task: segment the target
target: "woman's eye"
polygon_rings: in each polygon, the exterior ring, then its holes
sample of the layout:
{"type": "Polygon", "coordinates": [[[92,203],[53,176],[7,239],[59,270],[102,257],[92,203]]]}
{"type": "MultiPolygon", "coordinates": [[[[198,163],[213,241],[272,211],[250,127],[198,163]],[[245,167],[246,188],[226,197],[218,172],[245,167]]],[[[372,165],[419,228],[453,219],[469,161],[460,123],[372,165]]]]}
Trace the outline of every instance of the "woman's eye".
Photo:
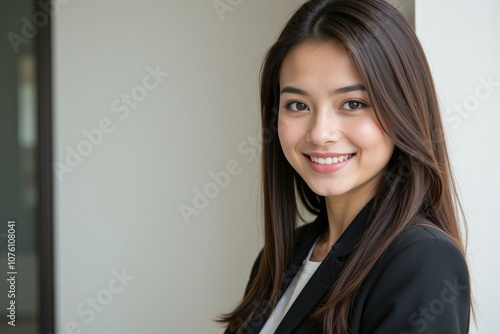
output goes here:
{"type": "Polygon", "coordinates": [[[361,108],[365,106],[365,104],[359,101],[355,100],[350,100],[352,101],[347,101],[347,102],[343,104],[342,109],[351,110],[356,110],[361,108]]]}
{"type": "Polygon", "coordinates": [[[288,110],[294,112],[302,111],[307,109],[307,105],[304,103],[299,101],[295,101],[287,104],[285,107],[288,110]],[[291,107],[295,104],[295,108],[291,107]]]}

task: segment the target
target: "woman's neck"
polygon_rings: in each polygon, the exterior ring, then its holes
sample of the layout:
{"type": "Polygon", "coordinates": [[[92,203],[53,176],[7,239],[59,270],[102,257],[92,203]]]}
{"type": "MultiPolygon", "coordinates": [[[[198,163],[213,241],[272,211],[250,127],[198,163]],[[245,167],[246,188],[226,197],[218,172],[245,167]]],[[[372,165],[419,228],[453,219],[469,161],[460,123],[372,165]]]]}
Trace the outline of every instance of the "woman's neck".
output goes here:
{"type": "Polygon", "coordinates": [[[326,205],[328,220],[328,229],[322,237],[321,242],[328,251],[332,247],[362,209],[375,195],[378,188],[378,182],[373,182],[353,190],[353,191],[348,194],[344,194],[340,196],[336,196],[326,197],[326,205]]]}

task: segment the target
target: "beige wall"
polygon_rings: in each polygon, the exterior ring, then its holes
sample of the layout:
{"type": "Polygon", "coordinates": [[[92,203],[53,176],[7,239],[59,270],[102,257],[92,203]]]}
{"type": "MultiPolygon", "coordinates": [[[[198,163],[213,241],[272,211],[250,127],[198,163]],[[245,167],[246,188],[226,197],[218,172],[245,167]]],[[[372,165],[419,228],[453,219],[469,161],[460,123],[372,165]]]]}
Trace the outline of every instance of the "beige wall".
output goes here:
{"type": "Polygon", "coordinates": [[[500,233],[498,218],[500,212],[498,204],[498,189],[500,185],[500,179],[498,175],[499,157],[495,152],[499,138],[498,134],[500,95],[500,47],[497,42],[500,29],[498,18],[500,11],[500,2],[493,0],[483,0],[472,2],[465,0],[416,0],[416,20],[417,32],[424,46],[431,64],[443,111],[449,146],[469,225],[469,259],[472,272],[472,282],[478,305],[476,311],[479,317],[479,329],[471,327],[471,333],[491,334],[500,332],[499,306],[500,288],[498,281],[500,270],[496,256],[500,251],[500,247],[497,238],[500,233]]]}
{"type": "Polygon", "coordinates": [[[232,8],[219,16],[212,1],[89,1],[69,1],[61,6],[54,18],[56,166],[57,288],[58,324],[60,329],[76,327],[87,333],[220,333],[220,327],[210,320],[219,312],[229,310],[241,296],[252,262],[261,246],[257,225],[261,221],[258,206],[259,167],[255,139],[259,138],[257,76],[263,53],[275,37],[282,23],[299,1],[222,1],[232,8]],[[212,196],[206,204],[195,193],[206,191],[212,196]],[[198,212],[185,218],[179,209],[189,207],[198,212]],[[128,277],[123,283],[115,279],[123,267],[128,277]],[[219,186],[213,179],[212,175],[219,175],[219,186]],[[159,71],[156,79],[150,74],[159,71]]]}

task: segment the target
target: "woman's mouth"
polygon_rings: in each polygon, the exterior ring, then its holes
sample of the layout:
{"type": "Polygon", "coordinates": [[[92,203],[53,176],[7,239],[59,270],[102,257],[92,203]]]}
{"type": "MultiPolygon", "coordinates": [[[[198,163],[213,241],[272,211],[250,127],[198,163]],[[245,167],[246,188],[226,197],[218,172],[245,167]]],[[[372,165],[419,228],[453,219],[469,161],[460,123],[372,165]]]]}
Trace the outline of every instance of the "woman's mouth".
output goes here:
{"type": "Polygon", "coordinates": [[[356,154],[352,153],[350,154],[342,155],[334,157],[327,157],[325,158],[321,157],[317,157],[304,154],[305,157],[311,169],[318,173],[323,174],[328,174],[336,172],[340,170],[351,162],[351,161],[356,154]]]}
{"type": "Polygon", "coordinates": [[[336,157],[320,158],[322,157],[306,156],[313,162],[317,164],[324,165],[328,165],[340,163],[347,160],[351,158],[356,154],[354,153],[336,157]]]}

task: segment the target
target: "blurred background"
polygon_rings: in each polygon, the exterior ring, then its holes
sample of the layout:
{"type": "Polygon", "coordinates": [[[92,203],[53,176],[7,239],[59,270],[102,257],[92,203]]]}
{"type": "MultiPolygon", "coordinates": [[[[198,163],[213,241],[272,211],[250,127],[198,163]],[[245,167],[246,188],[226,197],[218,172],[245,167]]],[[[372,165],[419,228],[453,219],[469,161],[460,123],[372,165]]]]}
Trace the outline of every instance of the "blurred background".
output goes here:
{"type": "MultiPolygon", "coordinates": [[[[8,220],[16,220],[16,327],[8,326],[9,285],[5,279],[0,280],[0,333],[46,334],[99,333],[222,333],[222,328],[212,320],[220,313],[230,311],[242,296],[253,261],[262,246],[260,187],[260,147],[258,75],[263,56],[290,16],[305,0],[195,0],[191,1],[73,0],[1,0],[0,7],[0,265],[2,276],[8,277],[8,220]]],[[[500,296],[498,253],[498,198],[500,158],[492,153],[498,137],[500,94],[500,47],[498,43],[500,4],[497,0],[468,1],[464,0],[390,0],[411,22],[424,47],[433,72],[443,112],[449,148],[469,226],[468,257],[477,304],[479,328],[471,327],[471,333],[500,333],[497,301],[500,296]]]]}

